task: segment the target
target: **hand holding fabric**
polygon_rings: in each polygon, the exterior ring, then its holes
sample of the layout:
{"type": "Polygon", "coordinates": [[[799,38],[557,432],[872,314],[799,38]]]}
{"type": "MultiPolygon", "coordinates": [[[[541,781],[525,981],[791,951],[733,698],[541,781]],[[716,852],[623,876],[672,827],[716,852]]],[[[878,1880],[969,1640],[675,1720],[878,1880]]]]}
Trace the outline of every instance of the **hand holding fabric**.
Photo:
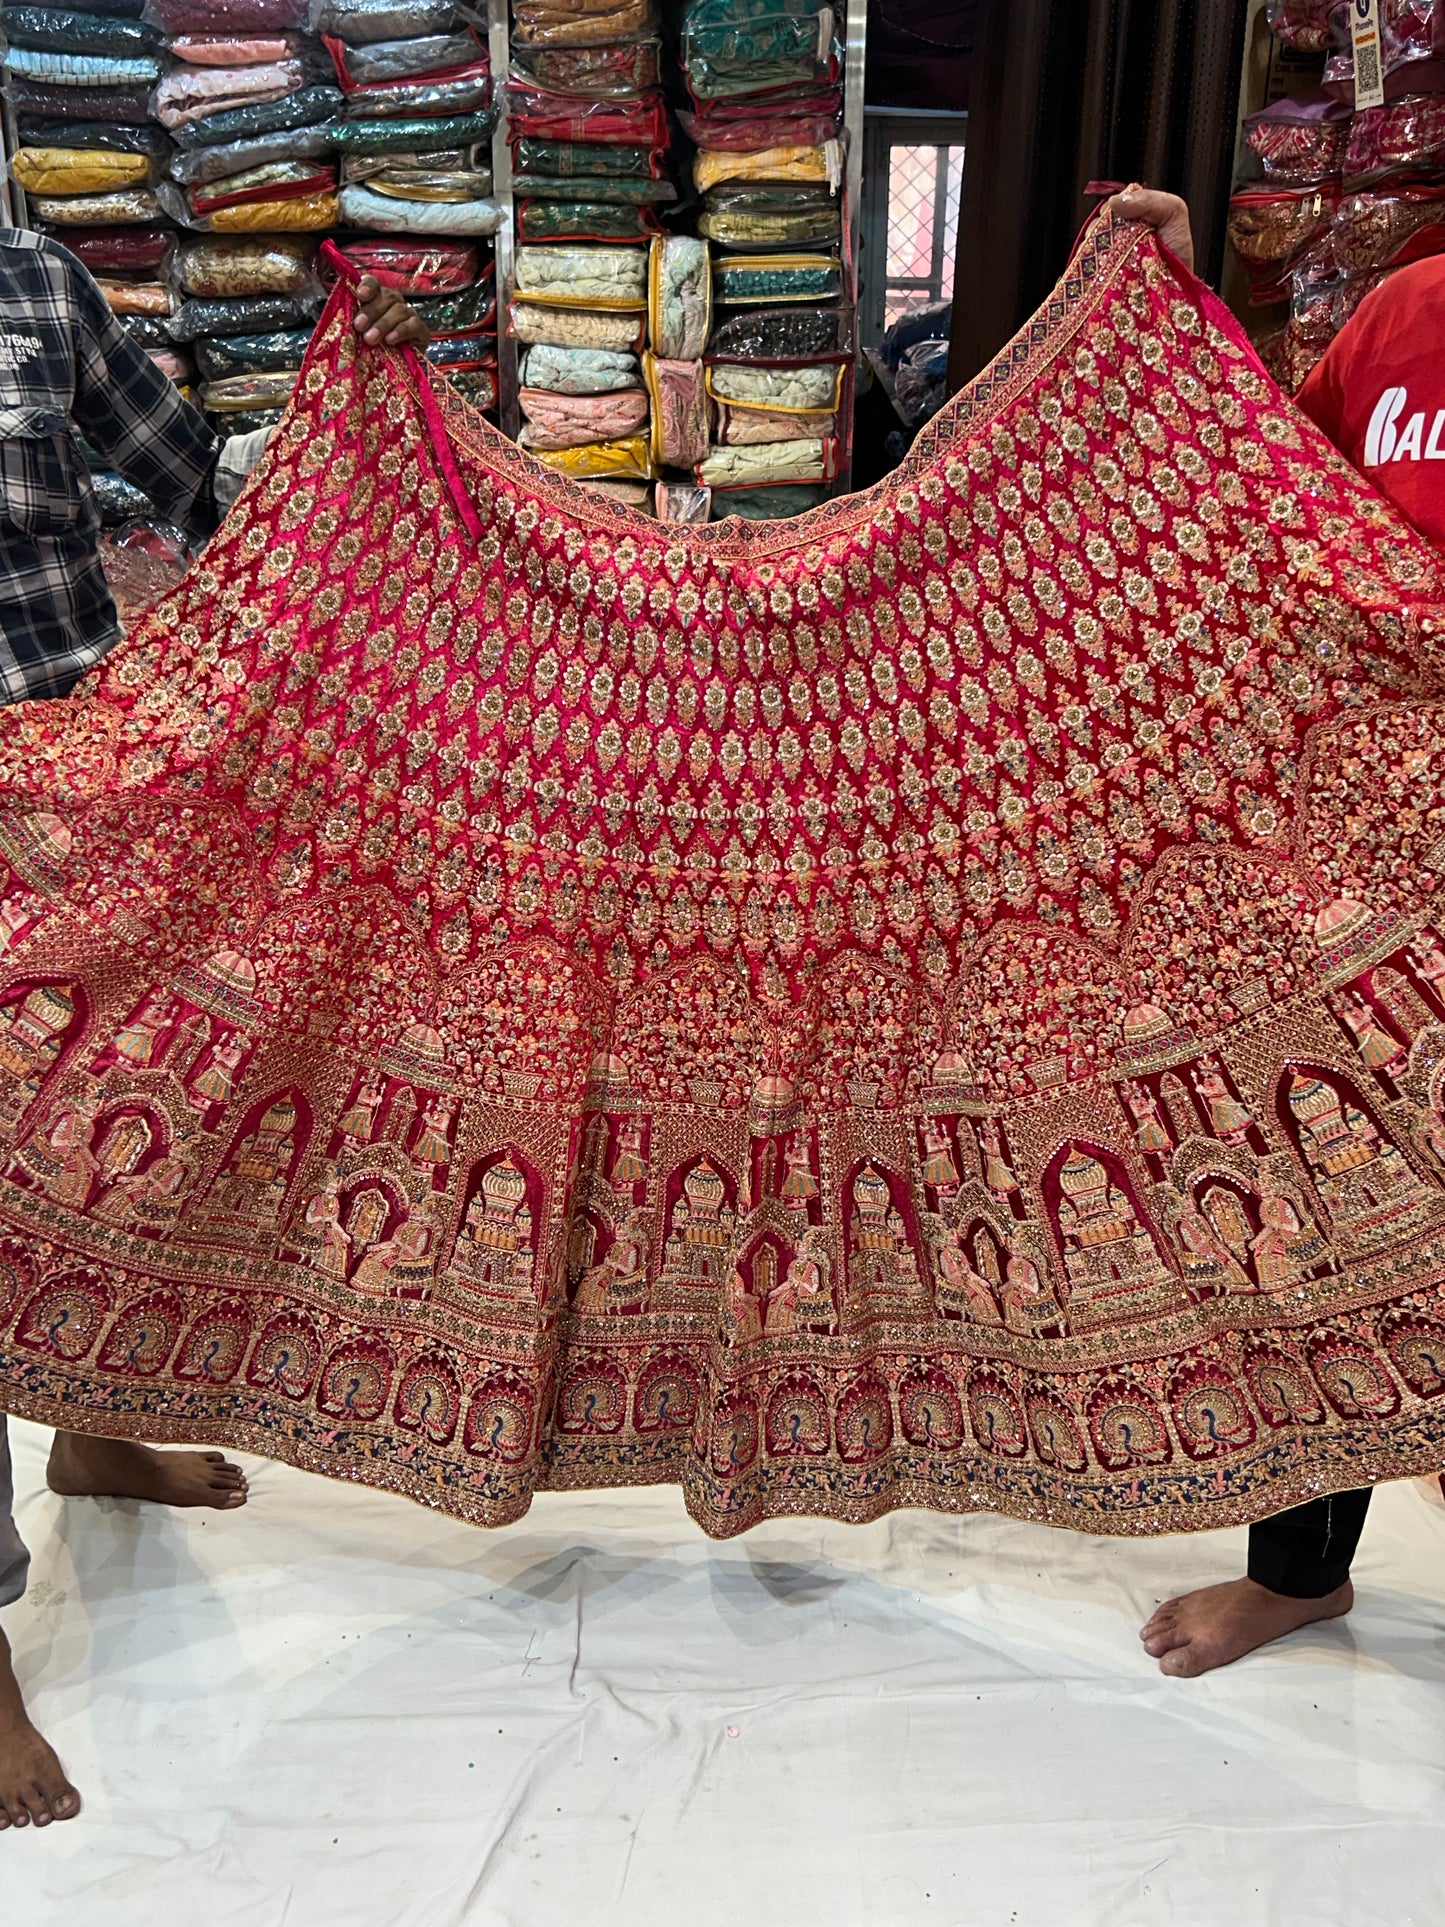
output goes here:
{"type": "Polygon", "coordinates": [[[357,287],[357,310],[353,324],[367,345],[395,347],[406,344],[425,349],[432,336],[421,318],[396,289],[384,286],[373,275],[363,275],[357,287]]]}
{"type": "Polygon", "coordinates": [[[1154,229],[1161,244],[1192,270],[1194,266],[1194,246],[1188,206],[1181,197],[1134,183],[1105,202],[1103,211],[1122,219],[1142,221],[1154,229]]]}

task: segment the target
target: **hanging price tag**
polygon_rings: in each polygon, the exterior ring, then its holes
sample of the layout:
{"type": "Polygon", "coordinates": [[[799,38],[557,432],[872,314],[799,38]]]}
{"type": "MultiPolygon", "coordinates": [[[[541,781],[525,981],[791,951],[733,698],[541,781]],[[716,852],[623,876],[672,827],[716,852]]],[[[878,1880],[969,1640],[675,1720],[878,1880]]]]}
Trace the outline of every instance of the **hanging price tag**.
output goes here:
{"type": "Polygon", "coordinates": [[[1351,34],[1355,84],[1355,106],[1357,110],[1385,105],[1379,0],[1351,0],[1351,34]]]}

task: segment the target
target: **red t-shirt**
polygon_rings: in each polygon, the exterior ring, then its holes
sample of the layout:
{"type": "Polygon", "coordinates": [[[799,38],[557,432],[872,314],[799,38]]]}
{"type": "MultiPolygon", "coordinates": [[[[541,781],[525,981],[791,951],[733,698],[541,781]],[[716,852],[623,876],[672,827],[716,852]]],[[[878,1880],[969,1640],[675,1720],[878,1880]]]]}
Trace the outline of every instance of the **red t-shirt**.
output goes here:
{"type": "Polygon", "coordinates": [[[1295,400],[1351,462],[1390,499],[1408,521],[1435,545],[1445,549],[1445,256],[1435,256],[1400,269],[1365,299],[1299,390],[1295,400]]]}

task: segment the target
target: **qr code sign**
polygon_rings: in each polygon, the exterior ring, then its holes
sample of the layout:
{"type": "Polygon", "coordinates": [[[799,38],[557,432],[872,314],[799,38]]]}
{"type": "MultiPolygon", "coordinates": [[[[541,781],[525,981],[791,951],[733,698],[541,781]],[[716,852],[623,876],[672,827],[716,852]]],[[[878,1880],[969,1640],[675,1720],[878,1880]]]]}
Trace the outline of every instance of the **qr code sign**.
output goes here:
{"type": "Polygon", "coordinates": [[[1380,61],[1378,45],[1368,43],[1357,47],[1355,52],[1356,72],[1356,99],[1380,92],[1381,86],[1380,61]]]}

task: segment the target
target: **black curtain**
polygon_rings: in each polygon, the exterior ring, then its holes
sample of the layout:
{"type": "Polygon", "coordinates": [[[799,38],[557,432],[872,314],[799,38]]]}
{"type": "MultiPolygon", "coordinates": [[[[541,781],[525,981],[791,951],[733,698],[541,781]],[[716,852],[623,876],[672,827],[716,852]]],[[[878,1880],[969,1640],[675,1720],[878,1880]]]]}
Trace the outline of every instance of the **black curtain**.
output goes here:
{"type": "Polygon", "coordinates": [[[1222,261],[1248,0],[981,0],[957,251],[951,383],[955,388],[972,377],[1028,318],[1054,285],[1091,204],[1083,191],[1091,180],[1139,181],[1181,194],[1190,205],[1200,274],[1216,283],[1222,261]]]}

